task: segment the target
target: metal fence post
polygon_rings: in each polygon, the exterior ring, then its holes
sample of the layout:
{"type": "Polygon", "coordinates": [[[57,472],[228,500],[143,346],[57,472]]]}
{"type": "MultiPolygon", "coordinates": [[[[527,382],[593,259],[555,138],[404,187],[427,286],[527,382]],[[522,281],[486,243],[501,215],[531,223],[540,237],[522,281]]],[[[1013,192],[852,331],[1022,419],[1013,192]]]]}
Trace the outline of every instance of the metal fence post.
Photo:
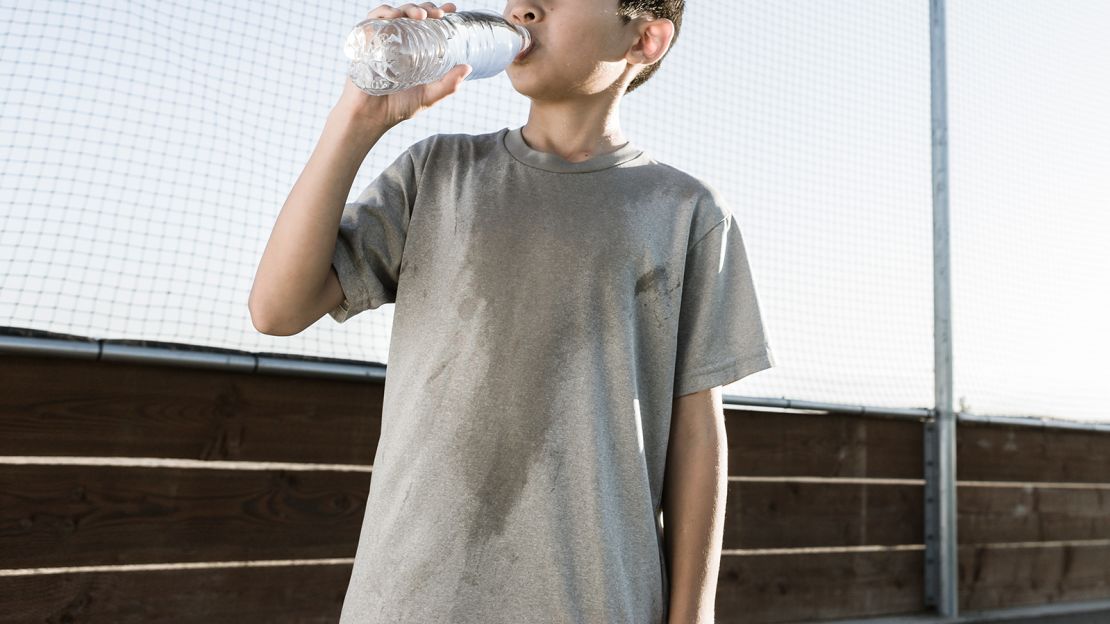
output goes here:
{"type": "Polygon", "coordinates": [[[954,617],[958,611],[958,554],[956,537],[955,446],[955,416],[952,404],[952,348],[950,288],[948,140],[944,0],[930,0],[931,121],[932,147],[934,338],[934,368],[935,406],[934,417],[924,424],[925,528],[925,604],[936,609],[941,616],[954,617]]]}

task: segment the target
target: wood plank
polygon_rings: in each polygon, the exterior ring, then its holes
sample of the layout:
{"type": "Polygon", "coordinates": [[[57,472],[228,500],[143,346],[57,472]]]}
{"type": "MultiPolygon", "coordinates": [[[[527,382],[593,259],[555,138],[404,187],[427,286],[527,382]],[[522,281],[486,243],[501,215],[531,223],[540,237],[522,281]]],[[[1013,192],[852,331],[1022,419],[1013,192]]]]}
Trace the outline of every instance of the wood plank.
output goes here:
{"type": "Polygon", "coordinates": [[[1101,539],[1110,539],[1110,489],[1088,489],[1031,487],[961,487],[957,486],[957,511],[958,515],[957,538],[960,543],[977,543],[1101,539]]]}
{"type": "Polygon", "coordinates": [[[923,543],[923,485],[832,483],[762,482],[742,482],[730,481],[725,514],[724,548],[733,549],[912,544],[923,543]]]}
{"type": "Polygon", "coordinates": [[[916,421],[830,414],[789,413],[742,409],[726,409],[726,430],[728,438],[729,475],[775,476],[823,476],[899,478],[923,478],[923,426],[916,421]]]}
{"type": "MultiPolygon", "coordinates": [[[[0,591],[0,622],[53,621],[108,621],[119,622],[176,621],[185,613],[200,621],[216,623],[258,619],[273,622],[335,622],[350,573],[350,565],[328,565],[43,575],[5,578],[0,591]]],[[[919,550],[858,553],[803,553],[784,555],[726,555],[722,560],[717,602],[718,622],[778,622],[920,612],[922,554],[919,550]]],[[[1107,597],[1110,548],[977,549],[961,547],[961,611],[1107,597]]]]}
{"type": "Polygon", "coordinates": [[[1110,433],[1101,432],[980,423],[960,423],[957,427],[957,480],[1072,482],[1110,483],[1110,433]]]}
{"type": "Polygon", "coordinates": [[[260,622],[271,624],[334,624],[338,619],[352,568],[351,564],[224,568],[104,572],[6,577],[0,584],[0,624],[24,624],[28,622],[111,622],[115,624],[147,624],[151,622],[203,622],[207,624],[237,624],[260,622]]]}
{"type": "MultiPolygon", "coordinates": [[[[379,383],[262,375],[222,371],[55,358],[4,355],[0,357],[0,455],[112,456],[369,464],[379,435],[383,385],[379,383]]],[[[911,421],[838,415],[790,414],[728,409],[725,415],[730,447],[730,475],[796,475],[919,478],[921,474],[921,424],[911,421]]]]}
{"type": "Polygon", "coordinates": [[[0,470],[0,568],[51,567],[118,564],[275,559],[354,557],[370,482],[369,473],[322,471],[247,470],[15,465],[0,470]]]}
{"type": "Polygon", "coordinates": [[[727,555],[722,557],[715,608],[718,624],[755,624],[900,614],[924,613],[923,592],[923,550],[870,552],[810,553],[753,555],[727,555]]]}
{"type": "Polygon", "coordinates": [[[370,464],[379,435],[383,387],[381,383],[308,378],[45,357],[0,355],[0,455],[106,456],[370,464]]]}
{"type": "Polygon", "coordinates": [[[1040,546],[1024,548],[996,548],[968,546],[959,547],[959,601],[961,610],[979,610],[1061,602],[1110,598],[1110,546],[1040,546]]]}

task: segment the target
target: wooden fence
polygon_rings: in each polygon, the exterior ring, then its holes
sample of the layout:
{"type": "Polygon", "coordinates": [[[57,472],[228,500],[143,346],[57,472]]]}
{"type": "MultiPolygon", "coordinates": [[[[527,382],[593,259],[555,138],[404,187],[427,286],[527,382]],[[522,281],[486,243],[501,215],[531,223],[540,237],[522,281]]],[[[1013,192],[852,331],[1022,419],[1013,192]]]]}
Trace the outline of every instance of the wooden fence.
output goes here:
{"type": "MultiPolygon", "coordinates": [[[[382,387],[378,382],[262,374],[0,353],[0,525],[0,622],[337,622],[356,546],[379,431],[382,387]]],[[[730,481],[717,604],[718,623],[790,622],[926,612],[923,601],[923,445],[920,421],[730,406],[726,411],[730,481]]],[[[958,427],[958,523],[960,611],[1110,597],[1110,433],[962,423],[958,427]]]]}

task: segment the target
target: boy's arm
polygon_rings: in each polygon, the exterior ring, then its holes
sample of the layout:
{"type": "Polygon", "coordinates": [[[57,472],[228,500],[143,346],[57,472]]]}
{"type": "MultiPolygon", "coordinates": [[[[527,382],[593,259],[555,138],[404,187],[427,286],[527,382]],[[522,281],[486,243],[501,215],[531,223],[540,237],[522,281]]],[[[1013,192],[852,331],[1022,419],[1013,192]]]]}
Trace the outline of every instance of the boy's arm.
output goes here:
{"type": "MultiPolygon", "coordinates": [[[[261,333],[284,336],[298,333],[344,301],[338,276],[331,269],[340,224],[346,205],[346,199],[359,169],[368,152],[389,129],[455,93],[473,67],[459,63],[439,80],[385,95],[376,96],[365,93],[347,76],[339,102],[329,113],[323,134],[280,212],[257,270],[248,303],[252,322],[261,333]]],[[[368,13],[367,18],[388,19],[403,17],[413,19],[440,18],[456,10],[454,3],[448,2],[439,7],[408,3],[396,8],[388,4],[379,5],[368,13]]]]}
{"type": "Polygon", "coordinates": [[[727,442],[720,386],[674,398],[662,500],[665,548],[668,563],[670,624],[712,624],[722,546],[727,477],[727,442]]]}
{"type": "Polygon", "coordinates": [[[331,273],[331,263],[340,221],[348,193],[363,161],[371,149],[390,128],[392,124],[361,121],[341,106],[336,106],[329,114],[322,134],[309,160],[281,209],[257,269],[248,304],[252,321],[258,331],[271,335],[288,336],[300,332],[342,301],[342,291],[337,288],[338,281],[331,273]]]}

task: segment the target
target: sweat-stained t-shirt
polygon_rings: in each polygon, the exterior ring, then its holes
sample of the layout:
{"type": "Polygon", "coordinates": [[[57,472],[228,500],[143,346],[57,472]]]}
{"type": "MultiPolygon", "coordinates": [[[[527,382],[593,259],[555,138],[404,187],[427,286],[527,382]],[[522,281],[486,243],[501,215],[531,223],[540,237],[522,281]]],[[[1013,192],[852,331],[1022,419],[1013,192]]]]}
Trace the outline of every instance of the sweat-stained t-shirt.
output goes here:
{"type": "Polygon", "coordinates": [[[738,224],[714,188],[628,144],[577,164],[528,146],[517,127],[486,134],[436,134],[411,145],[343,209],[333,261],[346,300],[327,314],[340,324],[360,312],[395,302],[380,433],[357,551],[340,619],[341,624],[416,623],[608,623],[657,624],[665,622],[669,595],[660,510],[673,397],[732,382],[774,365],[738,224]]]}

